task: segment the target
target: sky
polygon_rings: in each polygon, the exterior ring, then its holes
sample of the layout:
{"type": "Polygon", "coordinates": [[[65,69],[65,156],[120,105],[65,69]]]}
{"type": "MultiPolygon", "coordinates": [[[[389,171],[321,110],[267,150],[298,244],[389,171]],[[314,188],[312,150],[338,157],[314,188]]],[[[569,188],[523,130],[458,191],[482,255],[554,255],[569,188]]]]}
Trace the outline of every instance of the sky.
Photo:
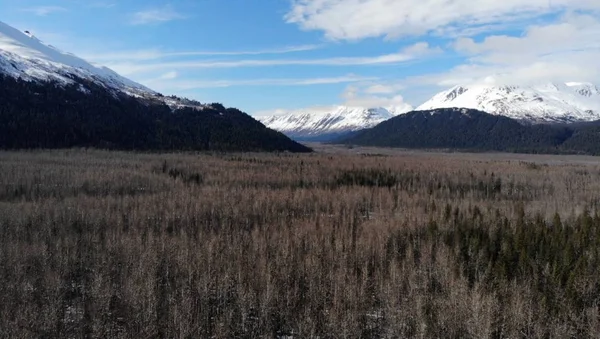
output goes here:
{"type": "Polygon", "coordinates": [[[172,0],[0,0],[0,20],[19,29],[28,30],[45,42],[89,60],[109,67],[121,74],[164,94],[173,94],[207,102],[220,102],[258,116],[294,110],[317,110],[336,105],[371,107],[416,107],[438,92],[456,85],[469,85],[475,83],[530,84],[571,81],[600,83],[600,0],[172,0]]]}

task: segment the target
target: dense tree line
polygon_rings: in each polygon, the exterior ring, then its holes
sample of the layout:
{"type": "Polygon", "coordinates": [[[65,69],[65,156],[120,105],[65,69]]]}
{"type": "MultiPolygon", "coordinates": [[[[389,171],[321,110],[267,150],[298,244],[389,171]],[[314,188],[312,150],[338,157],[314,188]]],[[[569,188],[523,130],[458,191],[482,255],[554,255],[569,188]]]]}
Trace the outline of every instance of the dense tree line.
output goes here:
{"type": "Polygon", "coordinates": [[[177,109],[174,113],[167,105],[155,99],[141,99],[108,90],[94,83],[78,78],[76,83],[64,86],[53,83],[27,82],[0,75],[0,149],[92,147],[108,149],[146,150],[286,151],[303,152],[311,151],[306,147],[291,140],[279,132],[268,129],[248,115],[234,108],[226,108],[219,104],[213,104],[200,109],[189,107],[177,109]]]}
{"type": "Polygon", "coordinates": [[[572,137],[565,141],[565,144],[561,145],[563,149],[569,150],[580,151],[584,153],[592,154],[596,155],[600,154],[600,126],[596,123],[591,123],[587,124],[584,124],[575,128],[572,137]]]}
{"type": "Polygon", "coordinates": [[[489,114],[480,111],[467,109],[448,108],[429,111],[416,111],[395,117],[372,128],[362,131],[355,135],[338,141],[342,143],[371,146],[442,149],[459,149],[477,151],[497,151],[539,153],[575,153],[600,154],[600,128],[593,123],[570,125],[551,125],[547,124],[527,125],[507,117],[489,114]]]}

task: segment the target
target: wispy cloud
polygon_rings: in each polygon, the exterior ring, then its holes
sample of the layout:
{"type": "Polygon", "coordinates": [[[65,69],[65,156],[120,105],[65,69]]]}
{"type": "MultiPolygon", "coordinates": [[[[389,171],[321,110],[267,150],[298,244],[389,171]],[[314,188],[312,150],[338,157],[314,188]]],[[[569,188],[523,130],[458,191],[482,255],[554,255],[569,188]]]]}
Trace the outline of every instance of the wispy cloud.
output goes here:
{"type": "Polygon", "coordinates": [[[154,79],[150,79],[140,82],[147,85],[157,87],[161,87],[179,91],[204,88],[218,88],[240,86],[303,86],[333,84],[359,82],[376,80],[379,78],[373,77],[364,77],[351,74],[337,77],[303,78],[276,78],[254,79],[215,80],[173,80],[177,76],[177,72],[168,72],[154,79]],[[169,79],[174,81],[164,81],[169,79]]]}
{"type": "Polygon", "coordinates": [[[337,57],[314,59],[253,59],[231,60],[207,60],[145,63],[123,62],[107,63],[107,66],[120,73],[127,75],[139,73],[158,71],[166,69],[182,69],[225,68],[256,67],[285,66],[353,66],[386,65],[403,63],[428,54],[437,53],[437,48],[431,48],[427,43],[419,43],[408,47],[398,53],[394,53],[375,56],[361,57],[337,57]]]}
{"type": "Polygon", "coordinates": [[[128,51],[122,51],[114,53],[98,53],[82,54],[83,58],[99,62],[147,61],[178,57],[201,56],[225,56],[248,55],[286,54],[291,53],[315,50],[321,47],[320,45],[301,45],[297,46],[290,46],[278,48],[240,51],[194,51],[172,52],[167,52],[156,49],[152,49],[128,51]]]}
{"type": "Polygon", "coordinates": [[[177,11],[171,6],[164,6],[164,7],[148,9],[137,12],[132,15],[131,24],[136,25],[141,25],[162,23],[171,21],[175,20],[184,19],[186,16],[182,14],[177,11]]]}
{"type": "Polygon", "coordinates": [[[67,9],[63,7],[59,6],[35,6],[37,7],[33,7],[23,8],[22,11],[32,13],[38,16],[46,16],[53,13],[59,12],[63,12],[67,11],[67,9]]]}
{"type": "Polygon", "coordinates": [[[226,61],[191,61],[169,62],[145,64],[133,63],[125,63],[107,64],[107,66],[124,75],[164,70],[165,69],[175,69],[230,68],[253,67],[288,66],[353,66],[370,65],[391,64],[403,62],[410,60],[411,58],[402,54],[390,54],[381,56],[369,57],[347,57],[316,59],[253,59],[226,61]]]}
{"type": "Polygon", "coordinates": [[[178,77],[178,73],[175,71],[171,71],[166,73],[161,75],[161,76],[156,79],[158,80],[169,80],[174,79],[178,77]]]}

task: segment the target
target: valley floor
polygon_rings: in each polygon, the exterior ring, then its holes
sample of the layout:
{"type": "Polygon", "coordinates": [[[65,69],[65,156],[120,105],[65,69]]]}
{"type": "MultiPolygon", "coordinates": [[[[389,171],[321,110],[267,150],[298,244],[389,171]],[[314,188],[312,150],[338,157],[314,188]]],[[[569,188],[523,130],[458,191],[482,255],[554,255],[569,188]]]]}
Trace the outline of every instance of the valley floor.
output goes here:
{"type": "Polygon", "coordinates": [[[76,150],[0,152],[0,337],[75,337],[312,338],[367,338],[434,337],[441,338],[600,337],[600,158],[577,156],[453,153],[351,148],[314,144],[315,154],[153,154],[76,150]]]}
{"type": "Polygon", "coordinates": [[[403,156],[422,157],[449,158],[471,160],[475,161],[479,160],[488,161],[521,161],[545,164],[588,164],[592,165],[596,164],[600,165],[600,156],[568,154],[537,154],[502,152],[463,152],[455,150],[431,150],[360,146],[353,146],[316,142],[303,142],[303,144],[311,148],[316,152],[326,154],[355,155],[403,156]]]}

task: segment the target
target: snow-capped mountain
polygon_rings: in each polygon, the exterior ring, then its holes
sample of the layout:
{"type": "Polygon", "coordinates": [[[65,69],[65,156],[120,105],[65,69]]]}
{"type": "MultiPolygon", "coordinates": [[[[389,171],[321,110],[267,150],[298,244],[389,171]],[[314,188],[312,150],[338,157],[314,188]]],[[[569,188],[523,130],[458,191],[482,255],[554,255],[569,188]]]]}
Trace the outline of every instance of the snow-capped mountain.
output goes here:
{"type": "Polygon", "coordinates": [[[90,81],[109,90],[123,93],[138,98],[163,102],[173,109],[185,107],[194,107],[200,109],[205,106],[192,100],[171,96],[164,96],[140,84],[118,74],[109,68],[93,64],[70,53],[63,52],[53,46],[45,44],[28,31],[21,31],[0,21],[0,73],[27,81],[52,81],[66,85],[79,83],[81,91],[86,92],[85,84],[80,80],[90,81]]]}
{"type": "Polygon", "coordinates": [[[279,131],[293,138],[301,140],[328,140],[344,134],[372,127],[399,114],[410,111],[412,107],[408,105],[403,107],[375,108],[349,107],[343,106],[319,108],[284,112],[280,112],[272,116],[258,117],[256,118],[268,127],[279,131]]]}
{"type": "Polygon", "coordinates": [[[594,85],[586,83],[569,82],[562,84],[551,83],[538,86],[509,86],[485,85],[457,86],[436,95],[431,99],[417,108],[417,110],[427,110],[441,108],[457,107],[475,109],[487,112],[491,114],[501,115],[516,119],[537,123],[552,122],[568,122],[591,121],[600,119],[600,89],[594,85]]]}
{"type": "Polygon", "coordinates": [[[28,31],[22,32],[0,21],[0,72],[13,77],[29,81],[35,80],[52,81],[67,84],[77,82],[78,78],[92,81],[107,88],[138,96],[153,96],[157,94],[144,86],[119,75],[108,68],[94,65],[72,54],[63,52],[52,46],[45,44],[28,31]]]}

